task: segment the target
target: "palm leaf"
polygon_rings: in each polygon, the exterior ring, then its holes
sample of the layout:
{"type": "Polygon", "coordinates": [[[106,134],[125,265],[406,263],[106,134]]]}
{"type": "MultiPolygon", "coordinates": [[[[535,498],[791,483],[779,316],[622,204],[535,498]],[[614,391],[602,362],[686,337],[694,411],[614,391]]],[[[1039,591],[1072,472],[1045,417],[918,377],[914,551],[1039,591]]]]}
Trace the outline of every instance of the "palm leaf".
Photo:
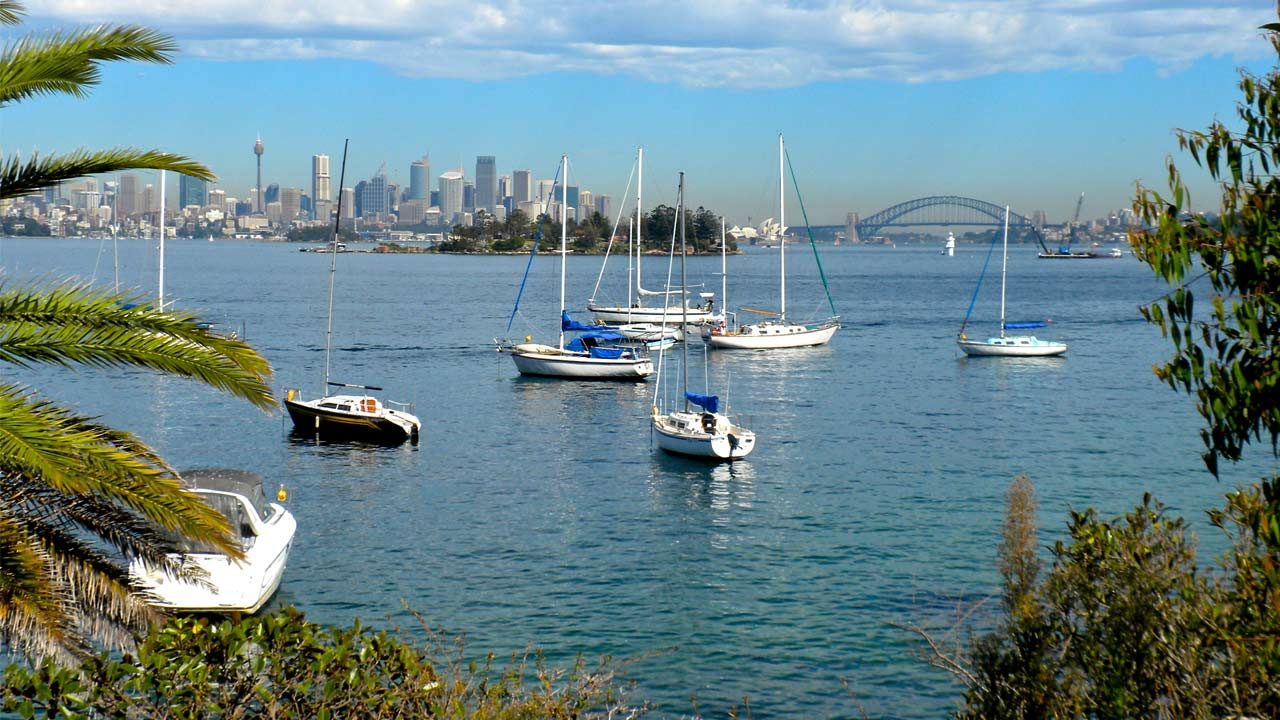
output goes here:
{"type": "Polygon", "coordinates": [[[136,26],[101,26],[42,37],[24,37],[0,50],[0,106],[40,95],[68,94],[78,97],[86,96],[88,89],[101,81],[101,62],[132,60],[170,64],[177,47],[171,38],[159,32],[136,26]]]}
{"type": "Polygon", "coordinates": [[[141,150],[130,148],[118,148],[104,151],[91,151],[80,149],[61,155],[44,155],[34,154],[25,162],[18,156],[4,158],[0,163],[0,199],[18,197],[36,192],[59,183],[90,175],[110,173],[134,169],[168,170],[200,179],[212,180],[217,178],[206,166],[184,156],[156,150],[141,150]]]}
{"type": "Polygon", "coordinates": [[[23,5],[15,0],[0,0],[0,24],[11,25],[19,24],[24,13],[23,5]]]}
{"type": "Polygon", "coordinates": [[[163,311],[133,302],[135,296],[103,292],[84,285],[65,284],[43,292],[26,287],[0,288],[0,360],[24,366],[31,363],[76,364],[104,367],[139,366],[194,379],[247,400],[264,409],[274,408],[275,401],[266,379],[272,373],[268,362],[243,341],[219,336],[188,313],[163,311]]]}
{"type": "MultiPolygon", "coordinates": [[[[242,552],[230,537],[230,526],[226,518],[184,489],[176,476],[139,459],[137,442],[131,438],[123,449],[114,441],[126,433],[109,431],[63,409],[37,399],[19,387],[0,385],[0,470],[42,483],[55,492],[67,496],[66,503],[78,496],[94,495],[130,508],[160,527],[176,531],[185,537],[210,543],[227,554],[238,558],[242,552]]],[[[141,457],[154,456],[149,449],[141,457]]]]}
{"type": "Polygon", "coordinates": [[[0,508],[0,599],[0,644],[22,652],[44,655],[79,643],[68,620],[69,595],[51,572],[42,545],[31,538],[24,518],[10,516],[0,508]]]}

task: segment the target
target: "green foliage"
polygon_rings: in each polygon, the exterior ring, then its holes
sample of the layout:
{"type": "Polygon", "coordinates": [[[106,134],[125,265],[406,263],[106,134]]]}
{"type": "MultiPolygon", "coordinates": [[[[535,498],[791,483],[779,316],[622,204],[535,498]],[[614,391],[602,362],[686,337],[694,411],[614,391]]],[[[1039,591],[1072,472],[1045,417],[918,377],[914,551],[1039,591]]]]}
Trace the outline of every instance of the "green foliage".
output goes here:
{"type": "MultiPolygon", "coordinates": [[[[1044,578],[1026,576],[1022,543],[1005,543],[1000,554],[1006,612],[993,630],[974,641],[967,657],[958,663],[969,686],[958,718],[1131,717],[1183,718],[1280,717],[1280,481],[1276,477],[1229,495],[1226,506],[1211,516],[1233,541],[1233,552],[1221,561],[1218,573],[1203,577],[1182,519],[1169,516],[1164,507],[1147,496],[1131,513],[1106,522],[1091,510],[1071,513],[1068,541],[1054,544],[1052,566],[1044,578]]],[[[1011,503],[1006,529],[1026,510],[1011,503]]]]}
{"type": "MultiPolygon", "coordinates": [[[[287,236],[288,242],[303,242],[323,244],[329,243],[332,238],[333,228],[331,224],[302,227],[295,227],[290,230],[287,236]]],[[[360,236],[349,227],[344,227],[339,230],[338,241],[346,243],[353,243],[360,241],[360,236]]]]}
{"type": "MultiPolygon", "coordinates": [[[[1239,86],[1244,96],[1237,106],[1240,132],[1216,120],[1204,131],[1178,131],[1178,144],[1219,183],[1222,195],[1218,218],[1186,214],[1192,200],[1182,175],[1172,160],[1168,163],[1169,194],[1165,195],[1140,187],[1133,209],[1153,229],[1134,232],[1130,239],[1136,255],[1166,281],[1182,284],[1162,301],[1142,308],[1143,315],[1173,341],[1175,356],[1155,371],[1159,377],[1175,389],[1193,394],[1207,427],[1201,431],[1206,465],[1216,476],[1219,459],[1238,460],[1246,443],[1267,437],[1275,451],[1280,429],[1280,245],[1280,130],[1280,69],[1274,68],[1263,77],[1242,72],[1239,86]],[[1187,286],[1204,276],[1213,290],[1200,304],[1187,286]]],[[[1269,25],[1271,48],[1280,56],[1280,35],[1269,25]]]]}
{"type": "Polygon", "coordinates": [[[72,668],[46,660],[35,666],[11,665],[4,674],[4,710],[24,718],[58,714],[67,717],[223,718],[429,718],[486,719],[639,717],[644,709],[628,707],[609,660],[590,666],[581,658],[568,670],[549,669],[537,654],[514,657],[500,668],[491,654],[480,661],[465,661],[462,645],[439,642],[423,648],[386,632],[375,632],[357,623],[348,628],[313,625],[291,607],[276,614],[213,624],[204,619],[180,618],[156,629],[133,653],[119,657],[101,653],[72,668]]]}

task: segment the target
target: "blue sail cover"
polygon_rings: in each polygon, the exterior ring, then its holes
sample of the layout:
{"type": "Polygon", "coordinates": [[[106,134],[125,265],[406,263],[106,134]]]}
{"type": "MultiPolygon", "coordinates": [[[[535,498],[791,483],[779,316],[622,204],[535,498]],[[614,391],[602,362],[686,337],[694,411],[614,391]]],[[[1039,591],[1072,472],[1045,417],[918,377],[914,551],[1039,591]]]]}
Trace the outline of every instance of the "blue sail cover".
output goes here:
{"type": "Polygon", "coordinates": [[[718,411],[718,397],[714,395],[705,395],[692,392],[686,390],[685,395],[686,399],[698,406],[703,408],[709,412],[714,413],[718,411]]]}
{"type": "Polygon", "coordinates": [[[566,310],[562,312],[561,326],[563,331],[588,331],[598,329],[598,326],[583,324],[571,318],[568,311],[566,310]]]}
{"type": "Polygon", "coordinates": [[[615,348],[593,347],[589,349],[591,358],[606,359],[620,359],[625,353],[625,348],[615,348]]]}
{"type": "Polygon", "coordinates": [[[1021,329],[1030,329],[1046,327],[1046,323],[1041,321],[1031,321],[1029,322],[1005,322],[1003,327],[1008,330],[1021,329]]]}
{"type": "Polygon", "coordinates": [[[619,333],[610,331],[601,331],[599,332],[587,332],[572,340],[564,347],[568,350],[575,352],[584,352],[597,349],[597,346],[603,343],[619,342],[627,339],[619,333]]]}

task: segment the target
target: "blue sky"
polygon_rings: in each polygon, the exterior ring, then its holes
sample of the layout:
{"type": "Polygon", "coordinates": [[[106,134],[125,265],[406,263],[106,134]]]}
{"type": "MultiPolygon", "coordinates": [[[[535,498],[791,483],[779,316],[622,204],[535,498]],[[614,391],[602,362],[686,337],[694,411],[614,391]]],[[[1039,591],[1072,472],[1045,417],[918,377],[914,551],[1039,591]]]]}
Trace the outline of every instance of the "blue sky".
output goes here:
{"type": "MultiPolygon", "coordinates": [[[[184,49],[174,66],[114,64],[88,99],[42,98],[0,112],[0,139],[6,151],[53,151],[119,145],[157,147],[191,155],[209,164],[230,196],[244,197],[254,181],[253,141],[260,134],[265,144],[264,181],[310,189],[310,156],[321,151],[332,155],[335,186],[343,137],[352,138],[346,186],[371,175],[384,160],[390,178],[407,184],[409,161],[430,152],[432,177],[459,165],[472,177],[476,154],[495,154],[501,174],[519,168],[550,178],[562,152],[570,155],[572,183],[599,193],[622,195],[637,144],[646,146],[646,205],[674,199],[676,170],[687,171],[690,201],[726,213],[736,224],[776,214],[776,133],[783,131],[813,223],[840,223],[849,210],[867,215],[900,201],[933,194],[963,194],[1063,219],[1083,191],[1087,218],[1130,204],[1135,180],[1164,188],[1166,156],[1177,153],[1173,127],[1202,128],[1214,117],[1232,118],[1238,67],[1263,71],[1275,62],[1256,26],[1276,18],[1269,3],[1224,0],[983,2],[795,0],[788,3],[639,0],[610,3],[497,1],[466,4],[408,0],[227,0],[223,2],[49,0],[29,3],[29,30],[99,22],[137,22],[171,32],[184,49]]],[[[1191,186],[1202,208],[1213,209],[1213,187],[1201,180],[1191,186]]]]}

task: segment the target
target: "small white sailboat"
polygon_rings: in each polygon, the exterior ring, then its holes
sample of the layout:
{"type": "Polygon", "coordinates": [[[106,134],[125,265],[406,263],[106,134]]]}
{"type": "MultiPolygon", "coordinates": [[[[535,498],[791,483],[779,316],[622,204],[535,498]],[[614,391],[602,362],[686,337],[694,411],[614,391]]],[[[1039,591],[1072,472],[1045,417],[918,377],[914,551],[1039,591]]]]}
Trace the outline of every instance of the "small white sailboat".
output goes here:
{"type": "Polygon", "coordinates": [[[949,233],[947,240],[946,239],[942,253],[943,254],[948,257],[955,257],[956,241],[954,233],[949,233]]]}
{"type": "Polygon", "coordinates": [[[705,326],[702,332],[702,338],[710,347],[722,349],[776,349],[814,346],[828,343],[840,327],[840,317],[834,314],[825,320],[811,323],[795,323],[787,319],[786,295],[785,232],[785,146],[783,136],[779,134],[779,161],[780,203],[779,240],[778,244],[780,263],[780,307],[777,312],[744,308],[743,310],[767,316],[766,320],[754,323],[731,326],[726,322],[705,326]]]}
{"type": "Polygon", "coordinates": [[[277,590],[285,570],[296,529],[296,521],[292,514],[278,503],[267,501],[260,475],[226,468],[187,471],[181,475],[189,489],[230,521],[233,536],[244,552],[244,560],[236,561],[206,545],[175,537],[182,550],[171,558],[194,566],[206,576],[201,581],[177,578],[136,559],[130,564],[129,573],[152,597],[156,606],[187,612],[256,613],[277,590]]]}
{"type": "MultiPolygon", "coordinates": [[[[618,346],[624,337],[612,330],[600,330],[579,324],[570,319],[565,307],[565,292],[567,252],[567,203],[562,201],[560,205],[561,214],[560,281],[560,312],[561,322],[558,345],[554,346],[530,342],[531,338],[526,338],[526,342],[517,344],[498,342],[499,352],[509,352],[519,372],[524,375],[586,380],[642,380],[653,373],[653,363],[642,348],[618,346]],[[582,332],[566,345],[565,338],[566,331],[582,332]]],[[[562,157],[561,180],[563,187],[568,187],[568,162],[566,154],[562,157]]]]}
{"type": "MultiPolygon", "coordinates": [[[[651,426],[658,446],[667,452],[716,460],[735,460],[748,456],[755,447],[756,436],[751,430],[734,424],[726,413],[720,413],[718,396],[690,392],[688,388],[689,360],[687,343],[683,343],[682,384],[682,409],[663,412],[659,409],[661,373],[655,387],[655,394],[651,412],[651,426]]],[[[680,176],[678,211],[681,245],[681,286],[687,280],[685,267],[684,176],[683,171],[680,176]]],[[[664,350],[660,355],[659,364],[665,355],[664,350]]]]}
{"type": "Polygon", "coordinates": [[[637,152],[637,199],[635,221],[634,266],[630,265],[632,256],[629,250],[627,305],[614,306],[598,303],[596,299],[600,286],[600,278],[586,306],[597,321],[618,326],[624,335],[683,339],[683,333],[656,329],[662,326],[676,324],[678,317],[687,317],[690,324],[701,324],[713,318],[714,294],[701,294],[699,306],[691,306],[684,292],[676,293],[669,290],[647,290],[642,286],[643,206],[643,169],[644,151],[642,146],[637,152]],[[661,306],[644,306],[645,297],[661,298],[661,306]],[[680,305],[672,305],[669,298],[678,294],[681,298],[680,305]],[[634,294],[632,290],[632,267],[634,267],[634,294]]]}
{"type": "Polygon", "coordinates": [[[970,340],[964,332],[981,286],[981,276],[956,342],[961,350],[969,356],[1032,357],[1045,357],[1061,355],[1068,350],[1066,343],[1039,339],[1030,335],[1006,335],[1006,329],[1025,329],[1045,327],[1046,322],[1017,322],[1011,323],[1006,321],[1006,286],[1008,251],[1008,239],[1009,207],[1006,208],[1003,236],[1003,255],[1001,277],[1000,316],[1000,335],[982,340],[970,340]]]}
{"type": "MultiPolygon", "coordinates": [[[[336,382],[330,381],[330,361],[332,341],[333,307],[337,252],[331,254],[323,384],[321,397],[306,400],[297,388],[286,388],[284,405],[297,431],[326,439],[359,439],[387,443],[418,442],[421,425],[410,404],[383,400],[368,394],[325,395],[331,386],[367,391],[382,391],[381,387],[336,382]]],[[[336,250],[341,217],[341,206],[336,214],[330,247],[336,250]]],[[[347,147],[345,141],[339,187],[344,182],[347,147]]]]}

